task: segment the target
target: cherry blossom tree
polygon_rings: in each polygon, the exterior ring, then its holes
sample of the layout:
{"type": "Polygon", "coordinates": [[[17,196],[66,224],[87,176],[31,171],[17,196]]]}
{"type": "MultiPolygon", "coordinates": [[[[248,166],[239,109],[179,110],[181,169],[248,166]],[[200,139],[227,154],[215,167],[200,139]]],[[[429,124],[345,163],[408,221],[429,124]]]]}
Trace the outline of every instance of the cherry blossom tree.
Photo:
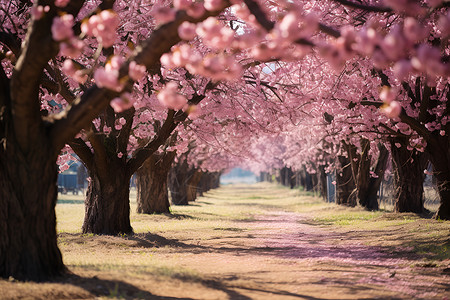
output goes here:
{"type": "MultiPolygon", "coordinates": [[[[97,68],[93,75],[95,82],[73,93],[67,85],[61,70],[61,57],[75,57],[88,50],[80,36],[91,37],[108,48],[116,40],[116,24],[117,15],[105,10],[113,7],[115,1],[104,1],[99,5],[93,1],[41,1],[2,1],[2,25],[1,38],[2,56],[0,105],[2,109],[1,128],[2,141],[0,177],[2,197],[0,201],[2,225],[0,230],[0,273],[2,277],[39,280],[62,274],[65,270],[56,240],[56,222],[54,209],[56,202],[57,157],[64,145],[72,141],[81,130],[89,126],[91,120],[108,107],[110,101],[132,88],[135,67],[143,65],[149,71],[158,66],[160,57],[179,41],[178,26],[185,21],[200,21],[222,10],[223,6],[216,6],[217,10],[205,11],[193,17],[183,11],[174,14],[172,19],[151,33],[123,64],[117,65],[112,62],[104,68],[97,68]],[[57,93],[70,104],[61,111],[54,112],[51,103],[49,109],[41,110],[41,103],[47,104],[52,101],[48,95],[57,93]],[[80,22],[86,17],[90,17],[88,24],[80,22]],[[103,11],[96,13],[97,8],[103,11]]],[[[82,82],[91,77],[83,68],[67,66],[74,80],[82,82]]],[[[133,161],[145,160],[143,155],[137,155],[133,161]]],[[[167,138],[160,134],[159,140],[167,138]]],[[[168,116],[175,117],[175,111],[168,116]]]]}
{"type": "MultiPolygon", "coordinates": [[[[113,183],[122,184],[163,144],[177,126],[189,113],[179,78],[174,82],[166,81],[158,89],[158,98],[166,107],[159,131],[139,150],[130,153],[127,142],[133,127],[136,107],[130,105],[136,95],[136,81],[139,91],[145,69],[151,76],[169,70],[185,70],[194,76],[217,82],[223,80],[237,80],[251,81],[259,88],[250,90],[251,101],[236,102],[230,99],[229,103],[240,105],[245,115],[252,116],[254,126],[269,132],[288,128],[283,123],[291,123],[297,115],[289,113],[302,102],[312,106],[319,99],[300,93],[285,92],[291,88],[297,92],[298,87],[278,85],[264,79],[267,75],[275,79],[283,69],[245,73],[243,69],[263,63],[278,62],[283,65],[293,61],[301,64],[311,52],[318,55],[336,69],[362,64],[366,74],[373,71],[375,76],[354,76],[345,83],[349,86],[360,86],[369,81],[369,88],[335,95],[322,93],[321,100],[339,100],[339,113],[331,105],[326,112],[336,120],[362,119],[369,115],[373,120],[378,107],[391,121],[384,119],[388,130],[408,136],[409,147],[424,150],[432,162],[441,200],[437,217],[450,219],[450,159],[448,110],[449,86],[448,41],[450,29],[449,2],[440,0],[404,1],[264,1],[247,0],[237,1],[207,0],[201,3],[187,0],[165,1],[143,1],[37,0],[4,1],[0,2],[2,12],[0,36],[2,67],[0,71],[1,152],[0,159],[0,254],[0,276],[39,280],[63,273],[65,269],[56,241],[55,219],[57,156],[66,144],[70,144],[89,168],[91,177],[90,194],[96,196],[89,198],[84,231],[114,233],[132,231],[127,218],[129,207],[126,190],[118,207],[124,214],[116,223],[98,222],[113,215],[98,195],[107,192],[113,183]],[[134,13],[136,22],[151,20],[152,24],[138,29],[139,39],[133,33],[133,22],[125,22],[126,27],[116,30],[121,23],[118,14],[134,13]],[[122,175],[110,179],[108,164],[122,170],[122,175]],[[373,79],[386,87],[375,93],[373,79]],[[278,111],[283,111],[282,118],[274,117],[278,111]],[[112,129],[108,135],[104,131],[105,126],[112,129]],[[274,99],[281,99],[279,106],[274,99]]],[[[362,124],[355,131],[353,123],[351,131],[362,133],[346,141],[360,148],[361,159],[365,155],[362,124]]],[[[192,92],[191,104],[197,104],[207,96],[202,89],[192,92]]],[[[240,130],[238,121],[230,130],[229,135],[240,130]]],[[[275,132],[269,139],[285,139],[275,132]]],[[[275,159],[284,166],[283,159],[274,154],[275,159]]],[[[278,152],[285,152],[285,146],[278,145],[278,152]]],[[[214,112],[220,121],[221,110],[214,112]]]]}

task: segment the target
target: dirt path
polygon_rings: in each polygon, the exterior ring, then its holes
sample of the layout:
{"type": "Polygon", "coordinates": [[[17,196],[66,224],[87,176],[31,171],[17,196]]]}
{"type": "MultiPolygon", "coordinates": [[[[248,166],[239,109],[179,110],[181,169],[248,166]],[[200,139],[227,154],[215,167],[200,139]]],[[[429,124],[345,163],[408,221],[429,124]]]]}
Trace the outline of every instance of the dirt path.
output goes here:
{"type": "Polygon", "coordinates": [[[424,269],[410,268],[416,257],[400,258],[384,252],[380,247],[366,246],[353,232],[339,233],[308,224],[310,219],[302,214],[280,211],[274,211],[264,215],[259,215],[256,219],[246,226],[247,230],[238,237],[234,235],[224,238],[205,241],[202,245],[209,249],[207,253],[193,253],[182,258],[182,266],[193,268],[203,274],[222,282],[229,288],[236,291],[237,299],[375,299],[413,299],[445,299],[445,295],[449,292],[450,282],[449,277],[424,269]]]}
{"type": "MultiPolygon", "coordinates": [[[[319,200],[294,191],[270,185],[259,184],[243,186],[228,186],[212,191],[189,206],[175,207],[172,215],[130,215],[136,233],[131,236],[107,236],[81,235],[79,231],[83,215],[82,198],[65,199],[57,206],[59,237],[59,243],[66,264],[73,274],[55,282],[39,284],[0,280],[0,299],[101,299],[105,298],[136,299],[313,299],[450,299],[450,277],[446,270],[449,253],[443,253],[444,261],[428,260],[426,255],[411,250],[422,241],[445,252],[449,249],[450,241],[445,241],[446,232],[450,233],[450,224],[428,220],[416,219],[406,220],[405,215],[392,217],[393,221],[386,221],[380,213],[368,217],[382,216],[374,222],[358,221],[357,225],[365,228],[326,225],[313,220],[317,211],[331,211],[332,216],[345,213],[344,217],[356,220],[369,214],[325,204],[319,200]],[[391,222],[387,228],[376,226],[377,222],[391,222]]],[[[132,200],[132,212],[136,206],[132,200]]]]}

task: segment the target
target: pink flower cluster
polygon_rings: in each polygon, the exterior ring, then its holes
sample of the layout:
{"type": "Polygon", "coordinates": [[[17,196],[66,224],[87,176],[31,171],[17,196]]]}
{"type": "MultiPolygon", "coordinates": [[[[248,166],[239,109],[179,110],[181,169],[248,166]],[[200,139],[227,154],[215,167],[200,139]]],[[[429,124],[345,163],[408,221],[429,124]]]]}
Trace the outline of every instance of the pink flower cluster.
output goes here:
{"type": "Polygon", "coordinates": [[[121,130],[122,128],[126,123],[126,122],[125,118],[122,117],[120,118],[117,120],[116,119],[115,125],[115,129],[117,130],[121,130]]]}
{"type": "Polygon", "coordinates": [[[160,91],[157,96],[158,99],[161,104],[170,109],[176,110],[180,110],[184,108],[187,104],[187,98],[182,95],[178,93],[178,84],[174,82],[168,82],[160,91]]]}
{"type": "Polygon", "coordinates": [[[117,97],[113,99],[110,103],[111,106],[117,114],[131,108],[132,107],[134,103],[134,99],[131,94],[126,92],[126,93],[121,94],[120,97],[117,97]]]}
{"type": "Polygon", "coordinates": [[[76,64],[70,59],[66,59],[63,64],[62,69],[63,73],[71,77],[76,81],[79,83],[83,84],[87,81],[88,76],[84,70],[76,64]]]}
{"type": "Polygon", "coordinates": [[[50,10],[50,8],[49,6],[45,6],[45,7],[41,5],[37,5],[39,6],[33,6],[30,11],[31,15],[35,18],[34,19],[38,20],[42,18],[44,14],[50,10]]]}
{"type": "Polygon", "coordinates": [[[95,37],[104,47],[111,47],[115,43],[117,36],[116,30],[119,24],[119,20],[118,16],[114,11],[110,10],[104,10],[100,12],[100,13],[90,17],[89,20],[82,22],[81,29],[84,34],[95,37]]]}
{"type": "Polygon", "coordinates": [[[66,7],[67,5],[70,1],[71,0],[55,0],[55,6],[60,7],[66,7]]]}
{"type": "Polygon", "coordinates": [[[138,81],[142,79],[145,75],[146,71],[146,67],[142,65],[137,64],[135,61],[131,61],[129,65],[129,74],[130,78],[134,80],[134,81],[138,81]]]}
{"type": "Polygon", "coordinates": [[[216,81],[225,80],[234,80],[242,74],[242,66],[238,64],[233,56],[223,54],[217,55],[207,55],[203,58],[201,55],[188,45],[185,44],[180,46],[174,46],[171,53],[165,54],[161,57],[161,61],[162,65],[168,68],[174,68],[185,67],[190,73],[204,76],[216,81]]]}
{"type": "Polygon", "coordinates": [[[94,79],[98,87],[102,88],[103,87],[107,88],[114,91],[118,92],[122,91],[124,87],[124,83],[119,82],[119,70],[121,66],[124,61],[124,58],[120,56],[114,56],[106,63],[105,68],[99,68],[95,71],[94,75],[94,79]]]}
{"type": "Polygon", "coordinates": [[[218,49],[222,49],[226,48],[230,46],[234,39],[234,32],[232,29],[222,26],[217,19],[218,18],[210,17],[204,21],[197,26],[196,32],[202,39],[204,43],[208,46],[212,48],[218,49]]]}
{"type": "Polygon", "coordinates": [[[380,107],[381,112],[387,116],[389,118],[395,118],[399,116],[402,110],[402,108],[401,104],[397,101],[394,100],[397,98],[397,93],[396,89],[385,86],[381,91],[380,94],[380,98],[384,103],[384,105],[380,107]]]}
{"type": "Polygon", "coordinates": [[[59,17],[55,17],[52,24],[51,28],[52,36],[55,41],[62,41],[71,39],[74,35],[72,28],[74,25],[74,19],[73,15],[69,14],[66,14],[59,17]]]}
{"type": "MultiPolygon", "coordinates": [[[[174,0],[173,4],[175,9],[180,10],[185,10],[189,16],[190,16],[194,18],[198,18],[202,16],[205,12],[205,7],[202,3],[193,1],[194,0],[174,0]]],[[[205,5],[206,5],[211,8],[215,5],[213,4],[206,4],[206,2],[212,2],[210,1],[205,1],[205,5]]]]}
{"type": "Polygon", "coordinates": [[[74,36],[74,33],[72,28],[74,25],[74,19],[73,15],[69,14],[65,14],[61,16],[54,18],[51,28],[52,36],[54,40],[60,42],[60,55],[65,56],[72,58],[76,58],[81,55],[84,47],[84,43],[78,38],[74,36]]]}

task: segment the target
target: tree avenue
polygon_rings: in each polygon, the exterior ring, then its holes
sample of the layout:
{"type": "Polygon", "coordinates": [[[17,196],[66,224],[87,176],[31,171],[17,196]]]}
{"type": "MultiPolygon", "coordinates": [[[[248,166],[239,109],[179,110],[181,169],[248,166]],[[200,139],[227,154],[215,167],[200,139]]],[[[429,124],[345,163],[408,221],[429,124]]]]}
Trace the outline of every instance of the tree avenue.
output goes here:
{"type": "MultiPolygon", "coordinates": [[[[58,154],[69,145],[86,167],[90,175],[83,231],[101,234],[131,233],[129,195],[129,179],[137,171],[140,178],[140,198],[150,197],[145,191],[160,202],[157,209],[142,199],[140,212],[168,212],[167,187],[153,192],[169,179],[169,189],[175,194],[176,182],[191,180],[193,185],[202,184],[201,171],[217,172],[244,161],[254,170],[263,171],[285,167],[285,182],[300,169],[305,175],[337,169],[346,185],[338,183],[344,194],[343,203],[377,209],[376,191],[384,174],[390,152],[397,190],[398,211],[422,212],[424,202],[420,197],[411,202],[409,198],[419,195],[427,161],[432,163],[441,202],[437,217],[450,220],[449,76],[450,72],[448,43],[450,28],[449,2],[437,0],[417,1],[349,1],[177,0],[103,0],[0,0],[0,59],[0,141],[0,276],[28,280],[43,280],[65,273],[65,268],[57,244],[55,211],[58,154]]],[[[178,192],[193,200],[197,191],[178,192]]],[[[184,196],[174,202],[189,202],[184,196]]]]}

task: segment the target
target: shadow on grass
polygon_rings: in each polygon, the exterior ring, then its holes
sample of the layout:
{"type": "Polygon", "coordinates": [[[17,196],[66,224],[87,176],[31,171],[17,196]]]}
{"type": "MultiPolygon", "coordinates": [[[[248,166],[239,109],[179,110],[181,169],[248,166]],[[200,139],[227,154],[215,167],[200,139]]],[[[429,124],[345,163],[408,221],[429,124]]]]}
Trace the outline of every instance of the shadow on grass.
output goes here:
{"type": "Polygon", "coordinates": [[[190,215],[185,214],[173,213],[166,213],[162,215],[164,215],[170,219],[182,220],[187,219],[197,219],[197,218],[190,215]]]}
{"type": "Polygon", "coordinates": [[[105,297],[117,299],[157,299],[180,300],[190,300],[194,298],[184,297],[181,298],[177,297],[161,296],[155,295],[123,281],[115,280],[109,280],[101,279],[96,276],[90,277],[82,277],[74,274],[70,274],[64,278],[61,283],[70,284],[81,288],[93,295],[97,297],[105,297]]]}
{"type": "Polygon", "coordinates": [[[175,248],[190,249],[199,249],[207,251],[208,248],[203,246],[197,245],[189,244],[182,242],[177,239],[169,239],[157,234],[147,233],[141,234],[135,234],[126,238],[129,240],[135,241],[137,247],[144,247],[148,248],[155,247],[163,247],[167,246],[175,248]]]}
{"type": "MultiPolygon", "coordinates": [[[[126,282],[118,280],[111,280],[101,279],[96,276],[90,277],[84,277],[73,274],[70,274],[60,279],[62,280],[56,283],[68,284],[79,287],[96,297],[105,297],[117,299],[153,299],[182,300],[190,300],[195,298],[185,297],[176,297],[156,295],[126,282]]],[[[187,283],[192,282],[196,282],[208,288],[223,292],[227,295],[229,299],[238,300],[248,300],[255,299],[239,293],[238,289],[243,290],[254,291],[271,295],[288,296],[304,299],[313,300],[325,300],[325,298],[319,298],[283,291],[272,289],[253,288],[229,284],[218,280],[196,280],[177,278],[177,279],[187,283]]],[[[194,295],[196,298],[202,295],[194,295]]]]}

